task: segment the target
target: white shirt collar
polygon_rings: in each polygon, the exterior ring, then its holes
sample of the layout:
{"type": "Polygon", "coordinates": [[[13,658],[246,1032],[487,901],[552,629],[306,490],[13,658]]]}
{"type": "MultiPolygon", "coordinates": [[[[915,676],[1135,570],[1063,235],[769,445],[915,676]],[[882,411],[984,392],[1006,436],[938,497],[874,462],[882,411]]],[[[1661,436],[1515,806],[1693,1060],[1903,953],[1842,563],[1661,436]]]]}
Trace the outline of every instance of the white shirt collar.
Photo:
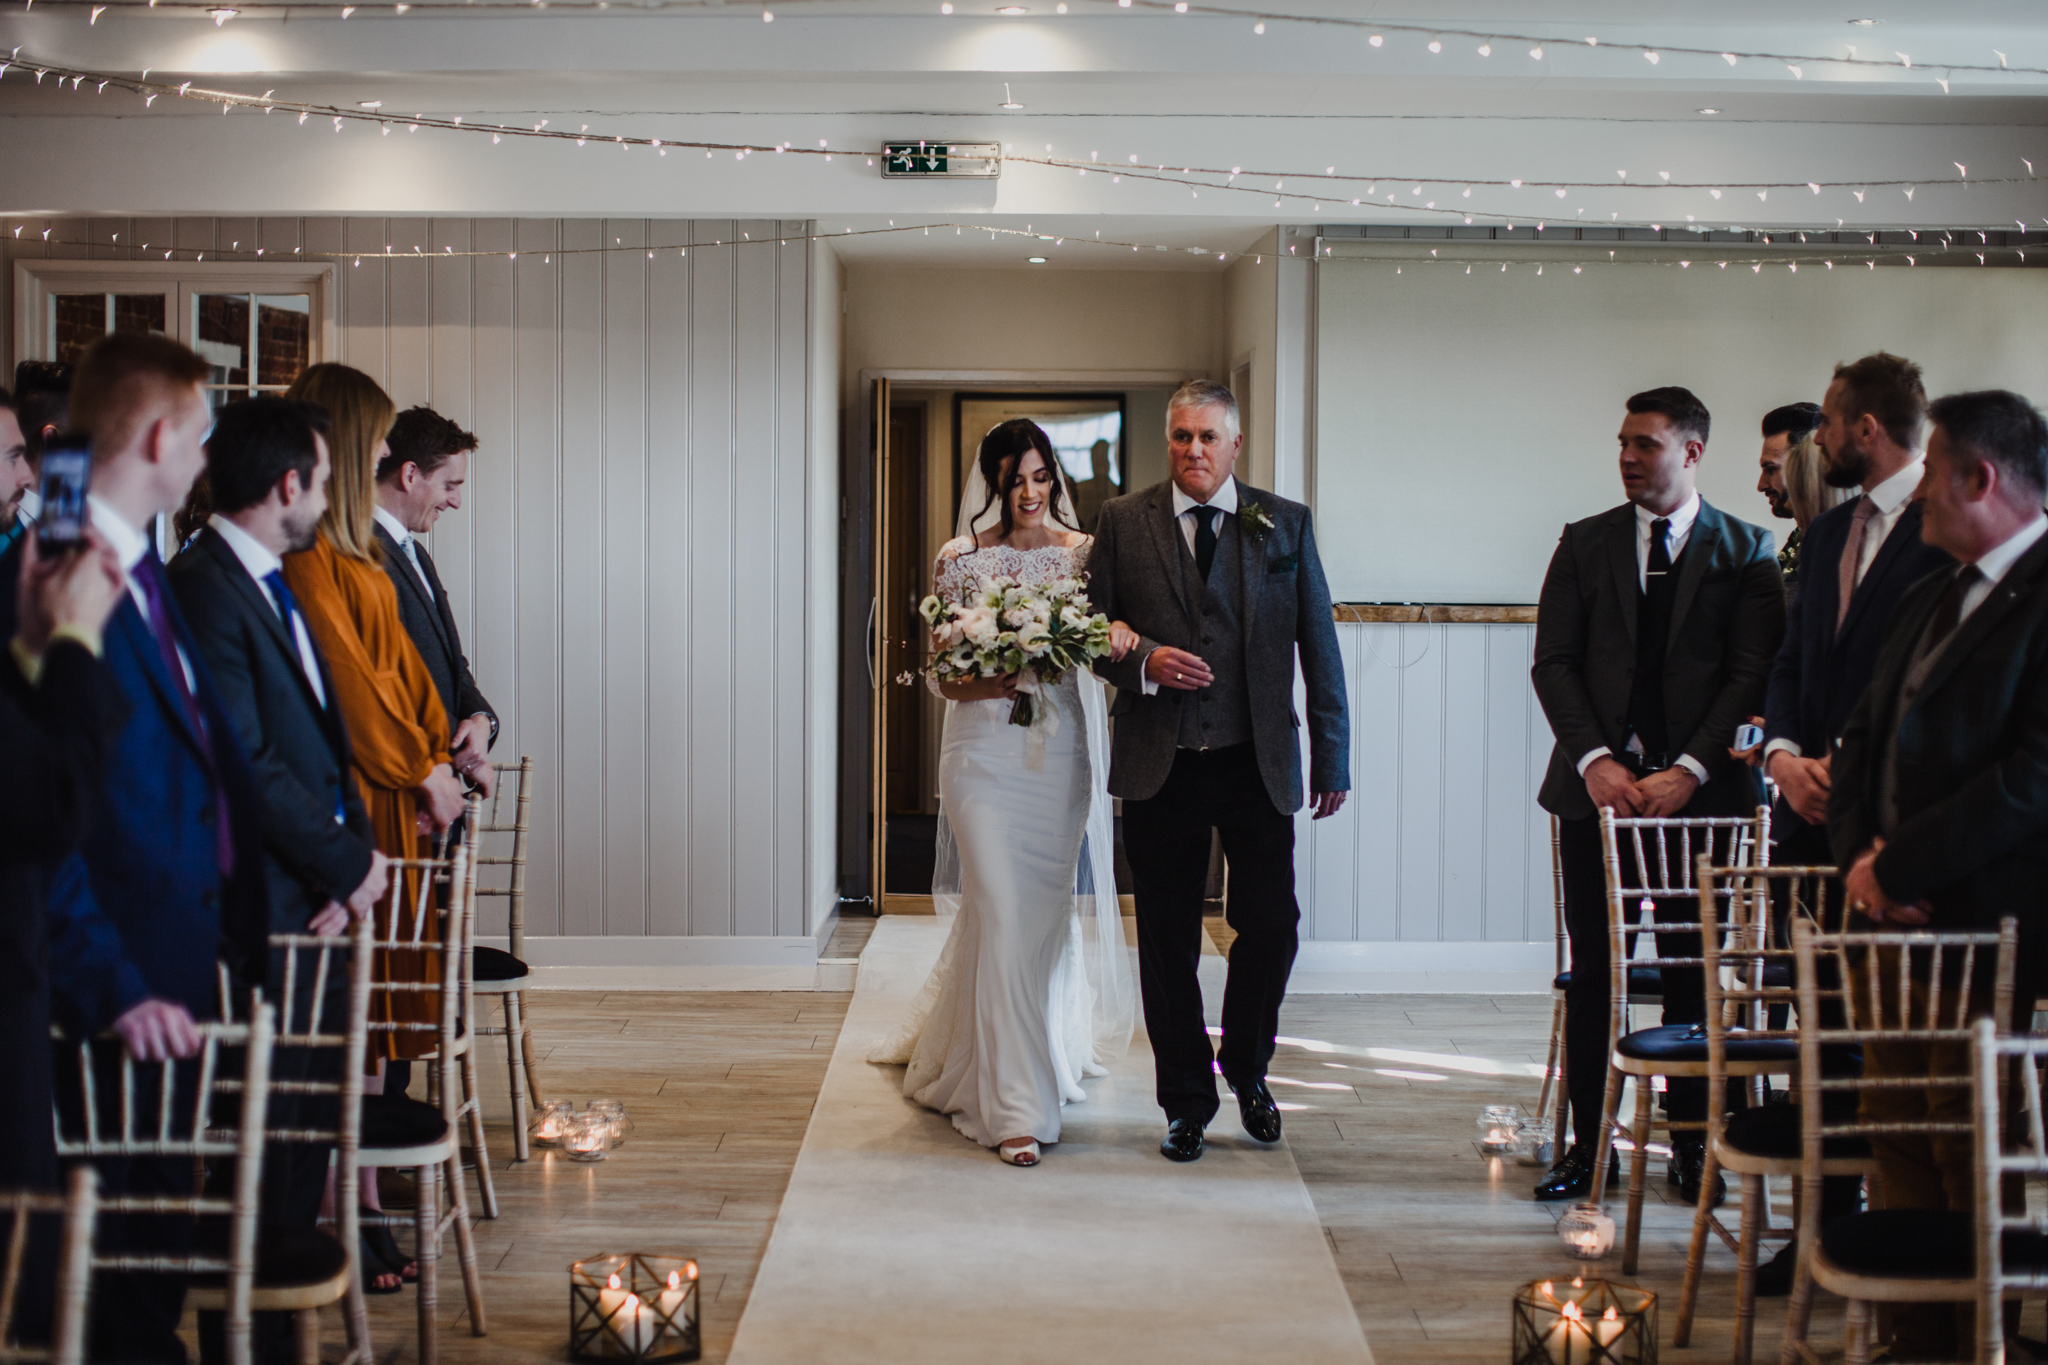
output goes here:
{"type": "Polygon", "coordinates": [[[1234,476],[1227,478],[1207,503],[1199,503],[1182,491],[1178,484],[1171,484],[1173,511],[1176,518],[1197,507],[1204,506],[1213,507],[1231,515],[1237,511],[1238,500],[1234,476]]]}
{"type": "Polygon", "coordinates": [[[1924,472],[1924,458],[1916,458],[1898,472],[1865,491],[1877,513],[1889,517],[1905,503],[1917,487],[1924,472]]]}
{"type": "MultiPolygon", "coordinates": [[[[1685,503],[1671,513],[1668,518],[1670,524],[1668,534],[1671,541],[1675,542],[1685,537],[1699,514],[1702,500],[1696,491],[1685,503]]],[[[1647,535],[1657,520],[1664,519],[1640,505],[1635,505],[1639,531],[1647,535]]]]}
{"type": "Polygon", "coordinates": [[[412,532],[398,517],[379,504],[373,504],[373,513],[378,523],[383,526],[401,548],[405,547],[412,538],[412,532]]]}
{"type": "Polygon", "coordinates": [[[252,578],[262,585],[268,575],[281,569],[281,559],[243,528],[218,512],[209,517],[209,524],[223,539],[234,552],[252,578]]]}
{"type": "Polygon", "coordinates": [[[131,570],[151,548],[151,542],[146,533],[135,528],[99,496],[88,493],[91,525],[103,535],[115,551],[125,570],[131,570]]]}
{"type": "Polygon", "coordinates": [[[2030,523],[2012,536],[1977,559],[1975,564],[1986,584],[1997,584],[2016,562],[2021,557],[2048,533],[2048,516],[2038,515],[2030,523]]]}

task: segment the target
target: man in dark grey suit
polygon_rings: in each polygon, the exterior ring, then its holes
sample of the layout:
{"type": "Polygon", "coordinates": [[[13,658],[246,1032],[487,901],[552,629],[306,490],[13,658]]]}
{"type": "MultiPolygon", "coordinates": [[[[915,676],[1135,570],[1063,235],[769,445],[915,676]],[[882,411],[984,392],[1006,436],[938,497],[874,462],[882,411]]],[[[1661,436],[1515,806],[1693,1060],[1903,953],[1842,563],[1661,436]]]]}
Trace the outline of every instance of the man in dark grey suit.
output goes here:
{"type": "Polygon", "coordinates": [[[473,678],[449,602],[432,559],[415,537],[431,531],[443,511],[459,510],[477,437],[429,408],[420,405],[399,414],[387,439],[389,453],[378,463],[375,517],[386,569],[395,584],[402,620],[432,675],[450,724],[452,761],[456,771],[489,795],[494,788],[494,773],[487,755],[498,733],[498,718],[473,678]]]}
{"type": "MultiPolygon", "coordinates": [[[[1532,682],[1557,742],[1538,802],[1560,820],[1563,882],[1572,955],[1565,1038],[1575,1144],[1537,1187],[1538,1199],[1576,1198],[1588,1193],[1608,1065],[1609,992],[1608,909],[1597,810],[1611,807],[1618,816],[1724,816],[1750,813],[1762,800],[1754,770],[1730,757],[1736,727],[1760,709],[1785,620],[1782,581],[1770,533],[1713,509],[1695,491],[1696,470],[1707,444],[1710,416],[1698,397],[1683,388],[1665,387],[1631,396],[1619,435],[1619,465],[1627,503],[1565,527],[1542,586],[1532,682]]],[[[1687,1024],[1704,1019],[1704,983],[1696,970],[1664,973],[1664,1023],[1687,1024]]],[[[1675,1140],[1671,1175],[1696,1201],[1704,1141],[1692,1132],[1675,1140]]],[[[1704,1082],[1673,1082],[1667,1092],[1673,1121],[1704,1117],[1704,1082]]],[[[1667,956],[1697,955],[1680,937],[1659,945],[1667,956]]]]}
{"type": "MultiPolygon", "coordinates": [[[[1869,685],[1848,720],[1834,762],[1827,823],[1849,906],[1885,926],[1993,930],[2005,915],[2019,920],[2019,969],[2014,993],[2017,1020],[1998,1020],[2001,1030],[2026,1022],[2048,974],[2048,649],[2048,422],[2018,394],[1989,391],[1946,396],[1928,406],[1932,427],[1920,489],[1924,539],[1959,562],[1922,579],[1900,599],[1869,685]]],[[[1887,1214],[1895,1210],[1971,1211],[1975,1207],[1968,1089],[1902,1087],[1863,1095],[1862,1121],[1961,1122],[1961,1137],[1873,1135],[1887,1214]]],[[[1947,1305],[1917,1305],[1894,1314],[1894,1358],[1951,1359],[1968,1341],[1947,1305]]],[[[1874,1041],[1865,1045],[1865,1075],[1903,1079],[1959,1072],[1964,1048],[1874,1041]]],[[[1974,1006],[1989,1012],[1988,982],[1973,982],[1974,1006]]]]}
{"type": "Polygon", "coordinates": [[[1218,1103],[1214,1077],[1218,1064],[1237,1097],[1246,1132],[1263,1142],[1279,1140],[1281,1117],[1264,1080],[1297,941],[1293,814],[1304,805],[1298,717],[1292,703],[1297,651],[1306,685],[1312,801],[1316,819],[1336,812],[1350,787],[1347,701],[1331,606],[1307,508],[1243,484],[1232,473],[1241,446],[1236,401],[1222,384],[1194,380],[1172,395],[1167,416],[1171,480],[1103,505],[1089,566],[1091,598],[1098,610],[1133,627],[1141,641],[1118,662],[1098,660],[1097,671],[1118,688],[1109,788],[1123,803],[1124,837],[1135,883],[1142,997],[1156,1064],[1157,1097],[1170,1122],[1161,1153],[1178,1162],[1198,1159],[1218,1103]],[[1197,972],[1211,828],[1220,835],[1231,876],[1226,918],[1234,930],[1219,1052],[1208,1042],[1197,972]]]}

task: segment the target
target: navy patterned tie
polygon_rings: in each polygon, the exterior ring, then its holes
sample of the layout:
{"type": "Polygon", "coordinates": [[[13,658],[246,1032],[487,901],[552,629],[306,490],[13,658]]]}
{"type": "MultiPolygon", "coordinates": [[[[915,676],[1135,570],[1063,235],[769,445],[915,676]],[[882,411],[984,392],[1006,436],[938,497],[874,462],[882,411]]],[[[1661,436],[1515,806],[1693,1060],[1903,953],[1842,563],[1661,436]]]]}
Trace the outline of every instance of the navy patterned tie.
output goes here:
{"type": "Polygon", "coordinates": [[[1205,583],[1209,577],[1217,546],[1216,521],[1221,514],[1221,509],[1210,506],[1199,506],[1193,509],[1196,517],[1194,544],[1194,551],[1200,576],[1205,583]]]}

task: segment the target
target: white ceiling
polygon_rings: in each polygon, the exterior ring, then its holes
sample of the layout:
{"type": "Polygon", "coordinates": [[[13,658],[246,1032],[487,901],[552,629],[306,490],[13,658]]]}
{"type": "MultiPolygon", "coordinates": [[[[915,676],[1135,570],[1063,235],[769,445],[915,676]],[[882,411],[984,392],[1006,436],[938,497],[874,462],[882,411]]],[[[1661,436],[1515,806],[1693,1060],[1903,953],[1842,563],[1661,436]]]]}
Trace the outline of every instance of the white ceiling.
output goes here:
{"type": "MultiPolygon", "coordinates": [[[[487,214],[815,218],[831,233],[901,221],[1057,225],[1049,268],[1160,255],[1151,268],[1199,268],[1185,247],[1238,250],[1276,223],[1522,221],[1711,223],[1757,227],[2048,226],[2048,196],[2038,184],[1984,184],[2048,162],[2048,75],[1950,72],[1942,62],[2048,67],[2048,8],[2029,0],[1729,1],[1702,20],[1699,0],[1406,3],[1398,11],[1341,0],[1289,0],[1285,14],[1377,19],[1384,31],[1268,18],[1261,37],[1244,15],[1182,17],[1104,1],[1023,0],[1031,14],[999,19],[979,0],[941,17],[936,0],[771,0],[772,25],[754,2],[652,13],[621,0],[605,12],[462,13],[365,5],[350,19],[249,9],[220,27],[199,15],[113,9],[88,23],[89,6],[45,2],[0,19],[0,43],[35,61],[307,102],[488,123],[760,146],[830,144],[835,158],[613,149],[443,131],[344,127],[164,98],[37,84],[19,65],[0,78],[0,212],[487,214]],[[864,157],[882,138],[1001,140],[1014,153],[999,182],[885,182],[864,157]],[[1247,170],[1230,188],[1142,182],[1024,162],[1051,157],[1247,170]],[[1911,54],[1913,68],[1719,59],[1718,50],[1843,57],[1911,54]],[[1567,192],[1464,185],[1464,179],[1592,181],[1567,192]],[[1714,200],[1704,184],[1821,182],[1823,191],[1730,189],[1714,200]],[[1474,39],[1406,32],[1402,24],[1498,34],[1483,58],[1474,39]],[[1076,249],[1095,234],[1174,251],[1076,249]],[[1708,49],[1706,56],[1661,51],[1655,65],[1623,43],[1708,49]],[[1689,189],[1626,187],[1666,172],[1689,189]],[[1540,61],[1515,34],[1545,40],[1540,61]]],[[[1031,245],[945,230],[844,243],[859,259],[1017,261],[1031,245]]]]}

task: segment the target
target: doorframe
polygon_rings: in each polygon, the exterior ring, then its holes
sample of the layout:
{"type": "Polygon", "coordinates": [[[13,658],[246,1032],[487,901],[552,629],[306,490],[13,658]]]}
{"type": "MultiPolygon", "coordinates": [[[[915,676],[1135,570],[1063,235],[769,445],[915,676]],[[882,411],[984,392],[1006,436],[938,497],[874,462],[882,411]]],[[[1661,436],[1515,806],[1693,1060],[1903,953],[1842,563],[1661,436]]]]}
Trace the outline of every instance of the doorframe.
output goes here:
{"type": "Polygon", "coordinates": [[[879,690],[888,684],[864,626],[878,587],[874,579],[880,469],[874,397],[878,381],[915,388],[990,388],[1025,392],[1177,387],[1190,380],[1212,378],[1209,370],[1020,370],[919,369],[884,367],[858,370],[859,415],[852,429],[866,448],[848,450],[842,485],[846,514],[841,533],[840,561],[847,574],[841,606],[842,621],[854,628],[842,633],[842,692],[838,784],[841,808],[838,866],[842,901],[860,901],[864,889],[873,914],[880,915],[884,897],[886,813],[880,795],[883,722],[878,715],[879,690]]]}

